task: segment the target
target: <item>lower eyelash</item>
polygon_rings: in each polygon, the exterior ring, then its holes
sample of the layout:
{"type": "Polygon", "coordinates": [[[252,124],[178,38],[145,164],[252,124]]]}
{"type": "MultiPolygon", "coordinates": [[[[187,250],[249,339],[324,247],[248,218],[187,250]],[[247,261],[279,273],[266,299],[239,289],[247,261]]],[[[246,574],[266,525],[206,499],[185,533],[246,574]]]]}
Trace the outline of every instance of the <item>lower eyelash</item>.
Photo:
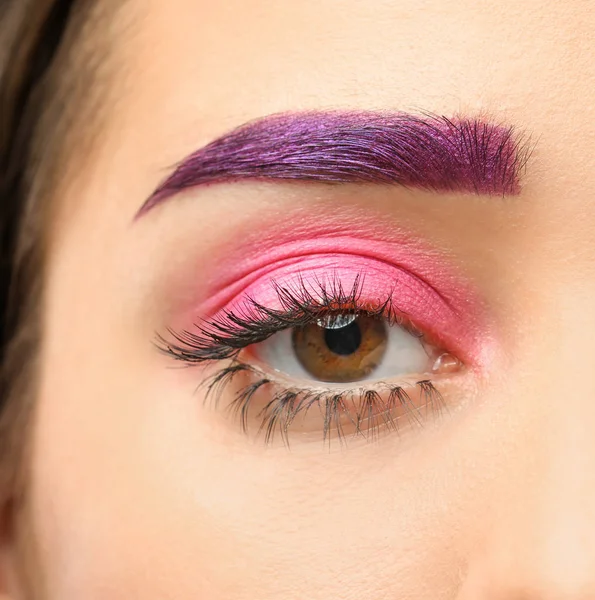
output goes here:
{"type": "Polygon", "coordinates": [[[418,396],[416,403],[404,386],[379,382],[374,388],[362,388],[343,391],[286,388],[249,364],[235,361],[210,377],[206,382],[207,390],[205,401],[218,405],[225,389],[240,374],[248,374],[253,380],[238,390],[227,408],[239,421],[243,431],[247,434],[253,411],[258,410],[256,418],[260,420],[257,433],[264,436],[265,443],[271,443],[278,434],[288,446],[290,427],[298,416],[303,416],[316,406],[320,410],[323,424],[323,440],[330,443],[334,433],[341,442],[345,437],[344,424],[352,425],[354,436],[362,436],[369,440],[375,439],[382,430],[399,431],[399,419],[406,415],[410,425],[422,428],[428,418],[441,415],[447,408],[442,395],[430,380],[424,379],[410,386],[418,396]],[[261,408],[253,407],[254,398],[261,389],[270,387],[276,390],[261,408]],[[398,410],[404,413],[397,415],[398,410]]]}

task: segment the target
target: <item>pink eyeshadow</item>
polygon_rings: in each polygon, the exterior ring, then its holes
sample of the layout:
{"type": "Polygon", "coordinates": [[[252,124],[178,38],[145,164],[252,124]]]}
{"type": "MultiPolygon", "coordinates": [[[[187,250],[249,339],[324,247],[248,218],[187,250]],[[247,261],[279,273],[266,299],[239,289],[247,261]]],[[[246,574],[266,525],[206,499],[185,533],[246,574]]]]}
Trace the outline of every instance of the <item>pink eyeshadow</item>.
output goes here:
{"type": "Polygon", "coordinates": [[[231,312],[240,315],[250,311],[251,300],[272,309],[282,309],[282,304],[275,286],[293,291],[298,294],[303,287],[315,298],[319,297],[321,289],[328,291],[338,284],[347,295],[356,284],[360,293],[359,298],[362,307],[369,306],[377,307],[392,297],[393,312],[408,319],[443,343],[465,347],[471,342],[471,347],[475,346],[472,340],[463,340],[466,336],[463,324],[452,307],[429,285],[406,270],[372,258],[336,253],[326,253],[299,257],[259,276],[245,287],[241,293],[223,307],[221,312],[231,312]]]}
{"type": "Polygon", "coordinates": [[[182,318],[175,319],[174,327],[189,327],[201,320],[224,317],[225,311],[246,312],[251,299],[270,308],[280,308],[280,301],[274,285],[296,290],[301,279],[309,291],[337,282],[347,294],[358,276],[360,280],[360,300],[363,305],[384,302],[391,294],[393,308],[469,365],[483,371],[493,358],[496,346],[493,328],[484,304],[466,280],[455,272],[447,256],[406,231],[365,211],[342,210],[340,216],[326,211],[294,211],[281,223],[263,222],[256,228],[240,233],[214,256],[208,271],[201,274],[194,290],[182,295],[190,301],[173,312],[182,318]]]}

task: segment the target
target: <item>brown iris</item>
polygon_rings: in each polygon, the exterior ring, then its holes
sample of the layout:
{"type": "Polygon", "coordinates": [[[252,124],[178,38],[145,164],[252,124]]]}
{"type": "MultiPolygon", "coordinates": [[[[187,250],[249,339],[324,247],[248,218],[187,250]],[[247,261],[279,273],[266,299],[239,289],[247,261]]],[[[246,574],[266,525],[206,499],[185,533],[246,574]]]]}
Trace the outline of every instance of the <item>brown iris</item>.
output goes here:
{"type": "Polygon", "coordinates": [[[349,382],[364,379],[374,371],[384,356],[387,344],[387,327],[385,322],[378,318],[353,315],[336,315],[294,330],[292,340],[295,352],[304,369],[317,380],[328,382],[349,382]]]}

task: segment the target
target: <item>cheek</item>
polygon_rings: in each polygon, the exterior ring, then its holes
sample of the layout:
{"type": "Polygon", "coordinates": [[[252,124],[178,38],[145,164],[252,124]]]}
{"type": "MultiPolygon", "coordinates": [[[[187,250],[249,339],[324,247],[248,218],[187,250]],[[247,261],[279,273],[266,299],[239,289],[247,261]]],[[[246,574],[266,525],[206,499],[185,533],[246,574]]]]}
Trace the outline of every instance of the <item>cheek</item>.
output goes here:
{"type": "MultiPolygon", "coordinates": [[[[220,425],[202,409],[201,398],[173,388],[166,370],[147,369],[130,360],[125,373],[116,359],[81,361],[75,374],[63,370],[71,358],[46,370],[39,406],[33,464],[33,514],[50,600],[127,600],[133,597],[226,600],[265,600],[344,597],[347,590],[364,600],[419,589],[428,577],[441,589],[452,589],[452,574],[458,570],[450,532],[459,528],[460,514],[450,507],[459,485],[455,480],[444,483],[443,472],[454,472],[449,457],[438,458],[436,451],[412,452],[404,445],[364,445],[349,452],[321,452],[319,446],[306,454],[252,447],[238,433],[220,425]]],[[[433,440],[431,448],[440,449],[440,440],[433,440]]]]}
{"type": "MultiPolygon", "coordinates": [[[[56,341],[48,339],[35,433],[32,494],[33,518],[46,576],[49,597],[62,600],[79,599],[160,598],[170,594],[177,598],[213,597],[205,581],[217,591],[229,586],[223,567],[233,555],[233,537],[219,533],[226,521],[218,513],[212,493],[233,497],[233,489],[226,489],[225,482],[214,485],[220,458],[212,452],[212,434],[197,414],[200,401],[185,390],[175,391],[168,380],[160,376],[167,369],[156,369],[150,361],[136,360],[124,340],[96,331],[92,360],[69,346],[56,353],[56,341]]],[[[72,337],[74,347],[78,338],[72,337]]]]}

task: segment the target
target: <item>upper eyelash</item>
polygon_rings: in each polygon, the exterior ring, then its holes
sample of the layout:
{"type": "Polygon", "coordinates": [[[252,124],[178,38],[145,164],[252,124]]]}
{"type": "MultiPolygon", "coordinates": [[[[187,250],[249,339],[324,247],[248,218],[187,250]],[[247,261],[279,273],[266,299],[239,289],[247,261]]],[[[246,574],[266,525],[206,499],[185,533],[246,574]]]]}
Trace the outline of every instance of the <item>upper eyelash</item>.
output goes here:
{"type": "MultiPolygon", "coordinates": [[[[404,318],[395,312],[391,294],[384,300],[363,307],[361,301],[364,278],[358,275],[350,289],[345,291],[341,282],[335,277],[326,282],[314,282],[314,289],[309,289],[300,277],[292,287],[272,283],[282,308],[278,309],[268,308],[251,298],[247,298],[241,313],[228,311],[214,319],[196,325],[196,331],[167,329],[169,338],[157,335],[157,348],[174,359],[190,365],[236,357],[243,348],[263,341],[280,330],[307,325],[315,320],[340,313],[350,312],[373,317],[382,317],[391,324],[404,325],[404,318]]],[[[410,325],[411,333],[422,336],[410,325]]]]}

